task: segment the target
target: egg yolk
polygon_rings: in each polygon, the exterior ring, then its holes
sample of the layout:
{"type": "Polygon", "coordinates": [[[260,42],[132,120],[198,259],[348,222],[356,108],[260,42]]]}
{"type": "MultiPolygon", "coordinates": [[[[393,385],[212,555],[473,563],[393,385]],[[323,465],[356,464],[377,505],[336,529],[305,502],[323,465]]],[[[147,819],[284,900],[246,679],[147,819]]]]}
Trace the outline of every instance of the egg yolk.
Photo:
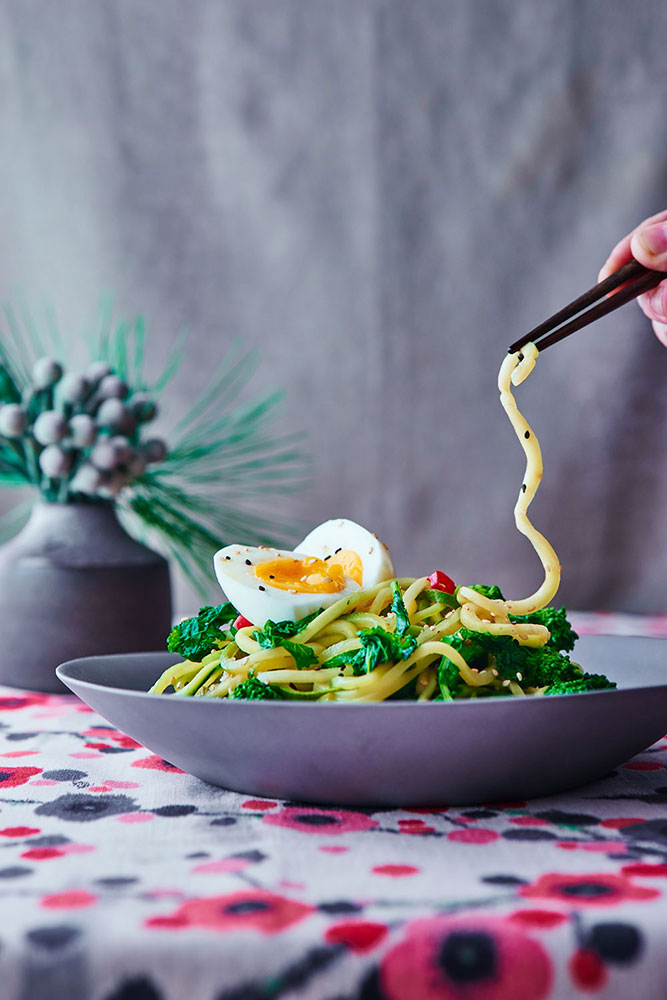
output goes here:
{"type": "Polygon", "coordinates": [[[352,550],[345,550],[341,549],[329,557],[326,561],[327,565],[337,565],[341,567],[346,576],[351,578],[361,586],[363,579],[363,571],[362,562],[358,554],[352,550]]]}
{"type": "Polygon", "coordinates": [[[258,564],[254,568],[254,573],[257,578],[277,589],[295,591],[299,593],[335,593],[345,589],[347,578],[351,578],[361,586],[363,571],[361,560],[357,554],[351,550],[341,550],[325,560],[314,557],[306,557],[302,559],[283,557],[258,564]]]}

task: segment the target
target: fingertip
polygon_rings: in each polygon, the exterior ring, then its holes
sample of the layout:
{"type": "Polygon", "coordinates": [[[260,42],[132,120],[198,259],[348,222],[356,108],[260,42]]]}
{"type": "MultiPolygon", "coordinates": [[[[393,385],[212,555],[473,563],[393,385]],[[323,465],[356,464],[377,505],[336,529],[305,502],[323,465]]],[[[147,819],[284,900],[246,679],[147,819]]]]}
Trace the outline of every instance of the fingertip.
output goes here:
{"type": "Polygon", "coordinates": [[[636,299],[637,303],[644,315],[652,321],[656,321],[656,316],[652,304],[651,298],[649,294],[643,294],[636,299]]]}
{"type": "Polygon", "coordinates": [[[632,259],[632,254],[630,250],[630,236],[626,236],[613,247],[602,267],[599,272],[598,281],[603,281],[632,259]]]}
{"type": "Polygon", "coordinates": [[[654,259],[652,253],[648,251],[643,241],[639,232],[633,234],[630,245],[632,256],[641,264],[645,267],[652,268],[654,264],[654,259]]]}
{"type": "Polygon", "coordinates": [[[599,271],[597,281],[599,283],[605,280],[612,272],[612,268],[608,259],[599,271]]]}
{"type": "Polygon", "coordinates": [[[664,222],[647,227],[636,232],[632,236],[630,246],[631,251],[636,260],[646,267],[656,270],[667,270],[667,226],[664,222]]]}
{"type": "Polygon", "coordinates": [[[663,281],[653,290],[652,301],[652,305],[656,314],[655,319],[659,322],[667,323],[667,281],[663,281]]]}
{"type": "Polygon", "coordinates": [[[667,280],[660,283],[657,287],[639,296],[637,301],[643,313],[652,321],[662,323],[667,323],[667,280]]]}

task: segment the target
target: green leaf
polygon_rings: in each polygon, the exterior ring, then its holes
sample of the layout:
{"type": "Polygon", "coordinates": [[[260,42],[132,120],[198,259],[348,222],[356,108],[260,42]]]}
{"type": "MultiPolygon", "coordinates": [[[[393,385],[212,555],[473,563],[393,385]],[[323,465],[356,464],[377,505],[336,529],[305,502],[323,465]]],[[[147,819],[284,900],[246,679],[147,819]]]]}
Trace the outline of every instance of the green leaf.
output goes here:
{"type": "Polygon", "coordinates": [[[358,676],[370,673],[380,664],[386,662],[398,662],[406,660],[418,646],[415,638],[411,636],[401,637],[397,635],[379,627],[366,630],[362,630],[359,634],[361,648],[339,654],[324,661],[323,666],[327,668],[336,667],[341,669],[350,666],[354,675],[358,676]]]}
{"type": "Polygon", "coordinates": [[[273,648],[282,647],[292,655],[298,670],[318,664],[318,660],[314,650],[307,644],[289,641],[296,635],[305,629],[310,622],[321,613],[322,609],[318,610],[297,622],[289,621],[274,622],[270,620],[266,622],[262,630],[255,630],[252,635],[262,648],[273,648]]]}
{"type": "Polygon", "coordinates": [[[402,636],[407,632],[410,627],[410,620],[403,600],[400,585],[396,579],[391,584],[393,596],[390,608],[390,611],[394,613],[396,620],[396,634],[402,636]]]}
{"type": "Polygon", "coordinates": [[[512,636],[478,632],[463,628],[452,636],[442,636],[440,640],[450,645],[459,652],[470,666],[482,670],[493,664],[501,678],[517,682],[524,687],[540,687],[577,679],[581,673],[579,667],[570,660],[568,656],[560,653],[547,645],[540,647],[521,646],[512,636]]]}
{"type": "Polygon", "coordinates": [[[231,693],[231,697],[236,699],[255,700],[282,700],[284,696],[281,690],[275,686],[270,685],[251,675],[248,679],[235,687],[231,693]]]}
{"type": "Polygon", "coordinates": [[[461,689],[465,686],[458,669],[450,660],[443,656],[440,661],[437,667],[437,676],[441,699],[445,701],[451,701],[460,694],[461,689]]]}
{"type": "Polygon", "coordinates": [[[227,602],[217,606],[208,606],[201,608],[197,616],[182,621],[173,628],[167,640],[167,650],[182,655],[185,659],[199,662],[222,642],[224,635],[221,629],[237,617],[238,613],[231,603],[227,602]]]}
{"type": "Polygon", "coordinates": [[[573,680],[556,682],[545,691],[545,695],[567,694],[582,693],[591,691],[616,688],[616,683],[610,680],[603,675],[583,673],[573,680]]]}
{"type": "Polygon", "coordinates": [[[499,587],[495,585],[485,585],[479,584],[477,585],[473,585],[469,588],[478,592],[489,599],[494,600],[504,600],[504,597],[499,587]]]}
{"type": "Polygon", "coordinates": [[[296,667],[300,670],[318,664],[318,660],[317,656],[312,648],[306,644],[283,639],[278,645],[288,651],[295,661],[296,667]]]}
{"type": "Polygon", "coordinates": [[[565,606],[558,609],[551,607],[546,607],[526,616],[510,616],[511,622],[539,624],[549,629],[550,637],[546,644],[549,648],[568,652],[572,650],[578,637],[577,633],[573,630],[567,616],[565,606]]]}
{"type": "Polygon", "coordinates": [[[286,620],[277,622],[267,620],[262,630],[256,630],[251,636],[264,648],[271,648],[280,644],[283,639],[290,639],[305,629],[324,609],[321,608],[297,621],[286,620]]]}

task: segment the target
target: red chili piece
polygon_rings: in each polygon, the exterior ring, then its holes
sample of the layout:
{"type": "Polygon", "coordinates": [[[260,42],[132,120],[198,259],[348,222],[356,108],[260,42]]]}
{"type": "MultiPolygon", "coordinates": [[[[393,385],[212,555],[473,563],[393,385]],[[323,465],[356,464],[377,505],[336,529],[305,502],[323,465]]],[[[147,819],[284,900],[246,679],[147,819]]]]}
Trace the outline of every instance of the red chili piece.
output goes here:
{"type": "Polygon", "coordinates": [[[455,592],[456,586],[454,582],[450,577],[440,570],[436,570],[427,578],[431,589],[433,589],[452,594],[455,592]]]}
{"type": "Polygon", "coordinates": [[[235,620],[233,624],[234,628],[238,629],[246,627],[252,627],[253,623],[243,616],[239,615],[235,620]]]}

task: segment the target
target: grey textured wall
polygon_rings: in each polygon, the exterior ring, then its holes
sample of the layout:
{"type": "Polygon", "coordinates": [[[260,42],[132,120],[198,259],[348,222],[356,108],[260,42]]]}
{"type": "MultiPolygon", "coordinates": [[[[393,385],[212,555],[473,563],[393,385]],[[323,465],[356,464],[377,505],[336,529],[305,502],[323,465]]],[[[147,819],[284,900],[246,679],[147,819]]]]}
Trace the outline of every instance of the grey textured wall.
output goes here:
{"type": "MultiPolygon", "coordinates": [[[[280,384],[289,391],[284,427],[307,427],[316,461],[316,487],[291,505],[308,526],[340,514],[357,519],[382,535],[405,574],[441,567],[461,581],[495,581],[517,597],[538,582],[539,568],[527,543],[514,531],[511,512],[522,473],[522,454],[499,408],[494,380],[507,343],[590,285],[610,246],[642,217],[667,206],[667,5],[661,0],[485,0],[53,0],[0,0],[0,294],[16,285],[54,302],[69,331],[92,309],[101,288],[112,288],[120,310],[148,314],[157,353],[184,323],[193,330],[191,353],[174,407],[183,409],[233,334],[264,352],[258,386],[280,384]]],[[[666,610],[667,355],[634,305],[545,355],[519,399],[541,439],[547,470],[534,518],[554,543],[565,567],[561,597],[575,607],[666,610]]]]}

